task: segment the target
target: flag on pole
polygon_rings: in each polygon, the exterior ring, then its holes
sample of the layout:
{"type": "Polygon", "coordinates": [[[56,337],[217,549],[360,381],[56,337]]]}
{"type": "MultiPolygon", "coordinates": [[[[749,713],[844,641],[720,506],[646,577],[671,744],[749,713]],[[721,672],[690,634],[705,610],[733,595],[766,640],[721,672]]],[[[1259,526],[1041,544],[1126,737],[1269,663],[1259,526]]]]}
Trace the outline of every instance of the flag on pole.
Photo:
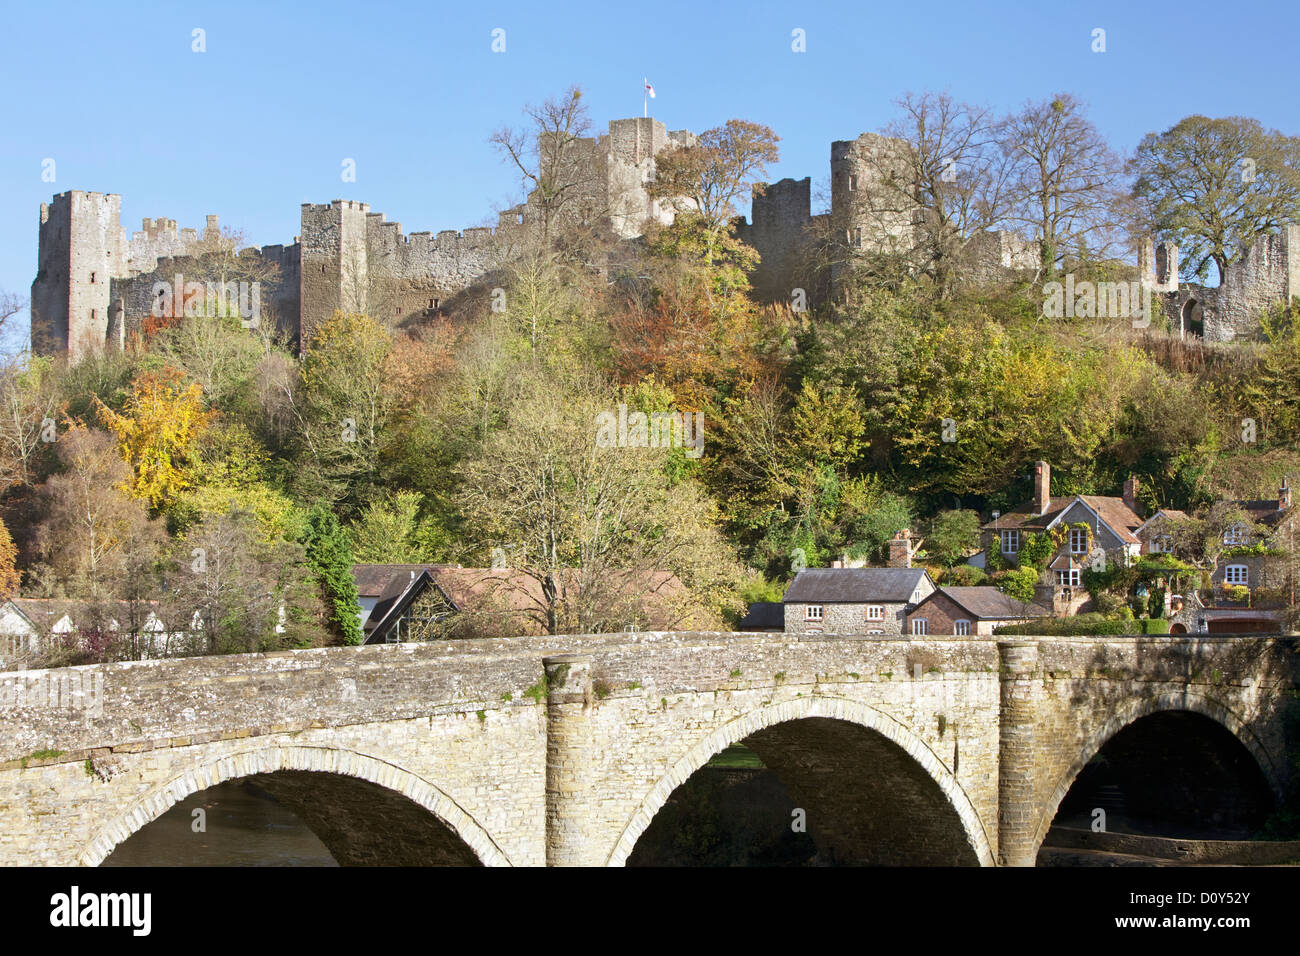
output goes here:
{"type": "Polygon", "coordinates": [[[655,91],[652,85],[648,83],[648,79],[645,83],[645,88],[650,99],[651,98],[655,98],[655,91]]]}

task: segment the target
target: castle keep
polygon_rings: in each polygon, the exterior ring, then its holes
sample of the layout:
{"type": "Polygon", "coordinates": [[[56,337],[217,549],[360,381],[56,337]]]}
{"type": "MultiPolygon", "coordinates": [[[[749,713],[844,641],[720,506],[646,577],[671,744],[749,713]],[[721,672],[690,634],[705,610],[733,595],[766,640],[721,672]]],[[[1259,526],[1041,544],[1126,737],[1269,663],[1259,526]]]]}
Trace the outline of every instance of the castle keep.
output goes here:
{"type": "MultiPolygon", "coordinates": [[[[365,312],[385,322],[400,323],[436,315],[451,299],[508,262],[522,240],[537,233],[547,212],[535,192],[525,203],[499,213],[497,226],[404,234],[400,226],[362,202],[343,200],[301,206],[300,233],[292,242],[242,250],[233,266],[237,278],[255,279],[259,316],[244,324],[272,323],[301,348],[309,344],[314,330],[336,310],[365,312]]],[[[217,276],[204,256],[224,246],[217,216],[209,215],[203,229],[178,228],[175,219],[147,219],[129,236],[121,224],[121,196],[72,190],[40,205],[38,272],[31,289],[32,347],[37,354],[64,354],[74,358],[106,345],[119,348],[157,316],[164,283],[176,314],[194,314],[203,307],[205,285],[231,279],[225,265],[217,276]]],[[[812,216],[810,177],[755,187],[751,222],[738,221],[738,235],[762,256],[752,282],[761,299],[790,302],[798,289],[817,298],[863,255],[905,251],[915,243],[922,210],[902,190],[882,188],[882,178],[905,172],[904,142],[866,132],[855,139],[831,143],[831,212],[812,216]]],[[[610,121],[608,133],[578,141],[565,174],[576,182],[562,213],[566,219],[602,228],[623,239],[637,239],[650,224],[669,224],[687,201],[657,202],[645,189],[656,175],[656,156],[697,142],[690,131],[670,131],[653,117],[610,121]]],[[[1178,287],[1176,246],[1144,247],[1139,265],[1143,280],[1160,294],[1176,328],[1222,341],[1252,332],[1261,309],[1300,292],[1300,226],[1260,240],[1243,261],[1229,269],[1220,288],[1178,287]]],[[[1012,232],[985,232],[966,242],[964,268],[969,277],[985,281],[1036,267],[1036,250],[1012,232]]]]}

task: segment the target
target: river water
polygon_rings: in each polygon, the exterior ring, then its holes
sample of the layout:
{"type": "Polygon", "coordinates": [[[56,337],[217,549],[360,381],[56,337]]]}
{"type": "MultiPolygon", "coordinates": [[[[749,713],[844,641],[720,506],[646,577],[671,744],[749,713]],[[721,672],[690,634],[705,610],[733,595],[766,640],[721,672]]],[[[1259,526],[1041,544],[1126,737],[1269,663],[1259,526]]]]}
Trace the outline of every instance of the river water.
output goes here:
{"type": "Polygon", "coordinates": [[[338,866],[324,845],[294,814],[251,783],[232,781],[192,794],[118,846],[101,865],[108,866],[338,866]]]}

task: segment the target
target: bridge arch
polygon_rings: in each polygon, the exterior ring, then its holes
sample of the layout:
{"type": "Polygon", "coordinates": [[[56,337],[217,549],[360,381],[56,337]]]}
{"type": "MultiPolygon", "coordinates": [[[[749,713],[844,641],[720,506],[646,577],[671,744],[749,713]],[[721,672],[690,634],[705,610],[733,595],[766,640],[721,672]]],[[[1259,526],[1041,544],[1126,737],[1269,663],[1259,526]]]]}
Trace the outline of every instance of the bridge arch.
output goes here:
{"type": "Polygon", "coordinates": [[[1210,719],[1229,732],[1252,756],[1275,796],[1281,798],[1284,791],[1284,781],[1275,761],[1243,719],[1219,702],[1188,692],[1170,692],[1133,703],[1111,715],[1109,719],[1089,736],[1080,750],[1079,755],[1058,780],[1047,800],[1035,834],[1032,854],[1036,856],[1064,799],[1083,770],[1108,742],[1120,732],[1145,717],[1160,713],[1194,713],[1210,719]]]}
{"type": "Polygon", "coordinates": [[[320,773],[362,780],[404,797],[427,811],[470,849],[479,862],[487,866],[512,866],[511,861],[479,823],[444,792],[414,774],[384,760],[342,748],[311,746],[284,746],[272,745],[226,755],[180,774],[140,798],[100,830],[79,855],[78,866],[97,866],[121,843],[189,795],[230,780],[285,771],[320,773]]]}
{"type": "Polygon", "coordinates": [[[924,742],[896,719],[869,706],[839,697],[809,696],[767,705],[736,718],[717,728],[692,746],[653,786],[632,815],[606,861],[607,866],[625,866],[639,839],[676,789],[725,748],[769,727],[806,718],[824,718],[841,721],[874,731],[907,754],[937,786],[958,818],[970,849],[980,865],[991,866],[996,862],[985,827],[969,798],[951,772],[924,742]]]}

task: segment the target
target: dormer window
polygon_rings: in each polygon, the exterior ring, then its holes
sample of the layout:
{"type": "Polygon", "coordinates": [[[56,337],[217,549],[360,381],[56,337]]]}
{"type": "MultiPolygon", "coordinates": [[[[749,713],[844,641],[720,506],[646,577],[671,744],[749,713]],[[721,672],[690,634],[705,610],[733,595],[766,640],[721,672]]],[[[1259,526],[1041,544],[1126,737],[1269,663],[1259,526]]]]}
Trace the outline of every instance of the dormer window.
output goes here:
{"type": "Polygon", "coordinates": [[[1172,538],[1168,535],[1157,535],[1150,540],[1149,547],[1150,553],[1168,553],[1172,551],[1172,538]]]}
{"type": "Polygon", "coordinates": [[[1014,554],[1018,553],[1020,540],[1019,533],[1019,529],[1013,530],[1005,530],[1001,532],[1001,550],[1003,554],[1014,554]]]}
{"type": "Polygon", "coordinates": [[[1086,553],[1088,536],[1087,529],[1083,529],[1072,528],[1069,532],[1070,554],[1081,554],[1086,553]]]}
{"type": "Polygon", "coordinates": [[[1236,524],[1224,531],[1223,539],[1223,543],[1230,546],[1235,545],[1243,545],[1248,543],[1249,535],[1244,525],[1236,524]]]}

